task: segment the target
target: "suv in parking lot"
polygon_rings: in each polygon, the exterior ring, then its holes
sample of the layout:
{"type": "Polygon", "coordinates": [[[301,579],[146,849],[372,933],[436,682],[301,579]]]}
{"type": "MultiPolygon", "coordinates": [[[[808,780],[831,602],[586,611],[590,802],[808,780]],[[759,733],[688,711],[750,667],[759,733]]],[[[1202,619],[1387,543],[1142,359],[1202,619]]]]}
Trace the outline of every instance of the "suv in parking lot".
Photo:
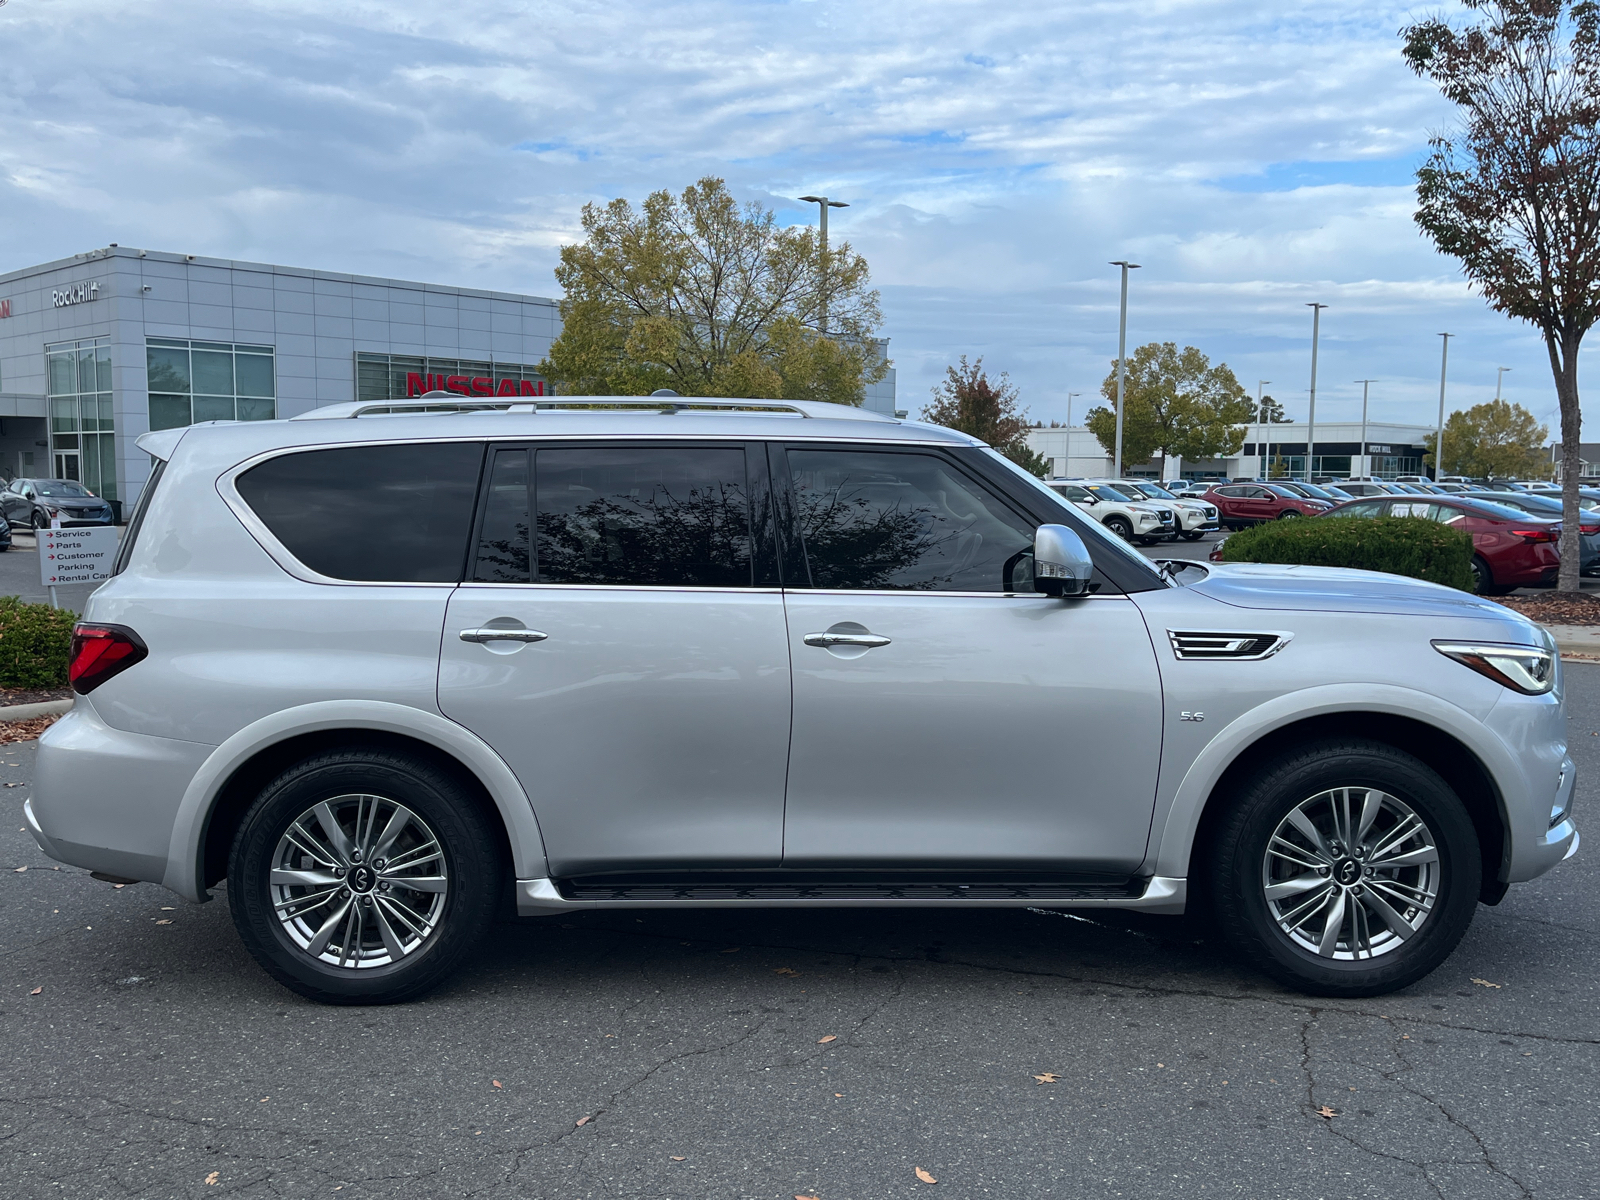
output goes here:
{"type": "Polygon", "coordinates": [[[442,981],[482,939],[503,904],[526,916],[634,908],[891,905],[1181,910],[1202,902],[1238,953],[1287,984],[1325,995],[1374,995],[1420,978],[1451,953],[1475,911],[1576,850],[1559,665],[1545,632],[1508,608],[1430,584],[1359,572],[1284,566],[1153,564],[1057,493],[966,434],[826,404],[672,399],[479,403],[426,397],[416,404],[332,405],[297,419],[167,429],[139,439],[156,460],[109,580],[92,595],[74,637],[70,674],[79,703],[42,737],[26,823],[46,854],[114,881],[150,880],[196,902],[225,879],[236,929],[260,965],[288,987],[327,1003],[400,1001],[442,981]]]}
{"type": "Polygon", "coordinates": [[[1160,505],[1137,498],[1108,483],[1098,482],[1050,480],[1048,486],[1121,538],[1144,545],[1151,545],[1177,533],[1177,516],[1171,505],[1160,505]]]}
{"type": "Polygon", "coordinates": [[[1205,493],[1204,499],[1218,507],[1220,524],[1231,529],[1238,529],[1268,521],[1321,515],[1333,507],[1332,502],[1308,498],[1279,485],[1268,483],[1235,483],[1214,486],[1205,493]]]}
{"type": "Polygon", "coordinates": [[[1203,500],[1184,498],[1151,481],[1126,479],[1112,482],[1125,494],[1161,505],[1169,506],[1174,512],[1179,536],[1188,541],[1199,541],[1205,533],[1219,530],[1218,511],[1215,505],[1203,500]]]}

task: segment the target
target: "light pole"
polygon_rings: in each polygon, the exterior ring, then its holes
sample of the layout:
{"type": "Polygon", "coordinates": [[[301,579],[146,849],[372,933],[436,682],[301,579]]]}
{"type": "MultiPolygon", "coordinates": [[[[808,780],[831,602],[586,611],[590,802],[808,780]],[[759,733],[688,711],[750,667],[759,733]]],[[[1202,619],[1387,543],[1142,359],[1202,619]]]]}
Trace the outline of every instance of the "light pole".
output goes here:
{"type": "Polygon", "coordinates": [[[1361,465],[1360,476],[1371,476],[1370,459],[1367,452],[1367,438],[1369,385],[1377,380],[1363,379],[1355,382],[1361,383],[1363,387],[1363,401],[1361,425],[1361,447],[1360,451],[1361,465]]]}
{"type": "Polygon", "coordinates": [[[1118,365],[1116,399],[1116,427],[1113,478],[1122,479],[1122,450],[1123,444],[1126,349],[1127,305],[1129,270],[1139,269],[1141,265],[1118,259],[1109,264],[1121,267],[1121,292],[1118,365]]]}
{"type": "Polygon", "coordinates": [[[1446,379],[1448,351],[1448,341],[1453,335],[1449,333],[1441,333],[1442,343],[1441,368],[1438,420],[1435,451],[1434,482],[1440,481],[1443,474],[1443,442],[1445,421],[1446,379]]]}
{"type": "Polygon", "coordinates": [[[1502,391],[1503,375],[1513,369],[1506,367],[1497,367],[1497,383],[1495,401],[1501,400],[1502,391]]]}
{"type": "Polygon", "coordinates": [[[1320,303],[1308,302],[1314,311],[1309,404],[1308,435],[1306,461],[1306,482],[1314,482],[1314,455],[1315,409],[1320,321],[1320,311],[1328,306],[1320,303]]]}
{"type": "Polygon", "coordinates": [[[1263,441],[1267,424],[1266,418],[1262,406],[1264,387],[1272,381],[1258,380],[1258,406],[1257,410],[1258,424],[1257,456],[1260,467],[1259,476],[1263,479],[1270,478],[1269,455],[1263,451],[1263,441]]]}
{"type": "Polygon", "coordinates": [[[1069,431],[1072,426],[1071,420],[1072,402],[1074,398],[1084,394],[1080,392],[1069,392],[1067,395],[1067,427],[1069,431]]]}
{"type": "Polygon", "coordinates": [[[798,197],[802,202],[817,203],[820,208],[820,237],[821,259],[823,270],[823,283],[819,331],[822,336],[828,336],[828,209],[848,207],[849,203],[832,200],[825,196],[809,196],[798,197]]]}

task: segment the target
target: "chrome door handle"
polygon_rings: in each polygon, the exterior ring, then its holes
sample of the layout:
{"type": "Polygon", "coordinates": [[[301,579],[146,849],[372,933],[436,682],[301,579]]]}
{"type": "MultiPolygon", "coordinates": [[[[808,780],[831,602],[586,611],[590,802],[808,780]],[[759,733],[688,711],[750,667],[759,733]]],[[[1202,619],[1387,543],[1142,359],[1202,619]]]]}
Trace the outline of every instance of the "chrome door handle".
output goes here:
{"type": "Polygon", "coordinates": [[[853,646],[867,648],[876,648],[891,645],[891,639],[885,636],[867,633],[845,633],[824,632],[805,634],[803,638],[804,644],[815,647],[826,648],[837,646],[853,646]]]}
{"type": "Polygon", "coordinates": [[[529,643],[541,641],[547,639],[548,635],[539,631],[520,628],[510,628],[506,629],[487,627],[461,630],[459,634],[460,640],[471,643],[484,643],[500,640],[505,640],[529,643]]]}

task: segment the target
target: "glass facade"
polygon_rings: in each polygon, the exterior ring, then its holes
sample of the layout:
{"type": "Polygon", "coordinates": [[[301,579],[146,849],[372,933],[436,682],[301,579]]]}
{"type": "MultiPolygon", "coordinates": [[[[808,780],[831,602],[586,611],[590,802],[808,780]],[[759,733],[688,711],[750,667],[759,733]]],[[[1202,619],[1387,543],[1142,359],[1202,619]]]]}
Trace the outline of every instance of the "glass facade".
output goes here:
{"type": "Polygon", "coordinates": [[[214,420],[270,420],[276,416],[274,347],[152,337],[146,339],[150,429],[155,430],[214,420]]]}
{"type": "Polygon", "coordinates": [[[51,452],[50,471],[51,477],[79,480],[99,497],[118,500],[112,410],[112,376],[109,338],[102,337],[45,345],[51,452]]]}
{"type": "Polygon", "coordinates": [[[534,366],[526,364],[420,357],[367,352],[356,352],[356,401],[362,403],[417,396],[429,390],[451,390],[466,395],[545,395],[551,391],[534,366]]]}

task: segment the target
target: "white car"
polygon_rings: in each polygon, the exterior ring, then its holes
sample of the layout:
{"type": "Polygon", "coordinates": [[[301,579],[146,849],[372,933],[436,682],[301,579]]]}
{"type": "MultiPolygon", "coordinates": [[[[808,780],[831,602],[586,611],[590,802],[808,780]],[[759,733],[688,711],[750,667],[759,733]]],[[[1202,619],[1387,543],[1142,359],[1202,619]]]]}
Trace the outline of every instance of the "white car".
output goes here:
{"type": "Polygon", "coordinates": [[[1109,481],[1126,493],[1160,505],[1170,505],[1177,515],[1179,536],[1188,541],[1199,541],[1206,533],[1220,530],[1219,512],[1216,506],[1202,499],[1177,495],[1163,486],[1147,480],[1126,479],[1119,481],[1109,481]]]}
{"type": "Polygon", "coordinates": [[[1132,498],[1110,483],[1050,480],[1049,486],[1123,539],[1149,545],[1178,533],[1176,512],[1171,504],[1158,505],[1132,498]]]}

